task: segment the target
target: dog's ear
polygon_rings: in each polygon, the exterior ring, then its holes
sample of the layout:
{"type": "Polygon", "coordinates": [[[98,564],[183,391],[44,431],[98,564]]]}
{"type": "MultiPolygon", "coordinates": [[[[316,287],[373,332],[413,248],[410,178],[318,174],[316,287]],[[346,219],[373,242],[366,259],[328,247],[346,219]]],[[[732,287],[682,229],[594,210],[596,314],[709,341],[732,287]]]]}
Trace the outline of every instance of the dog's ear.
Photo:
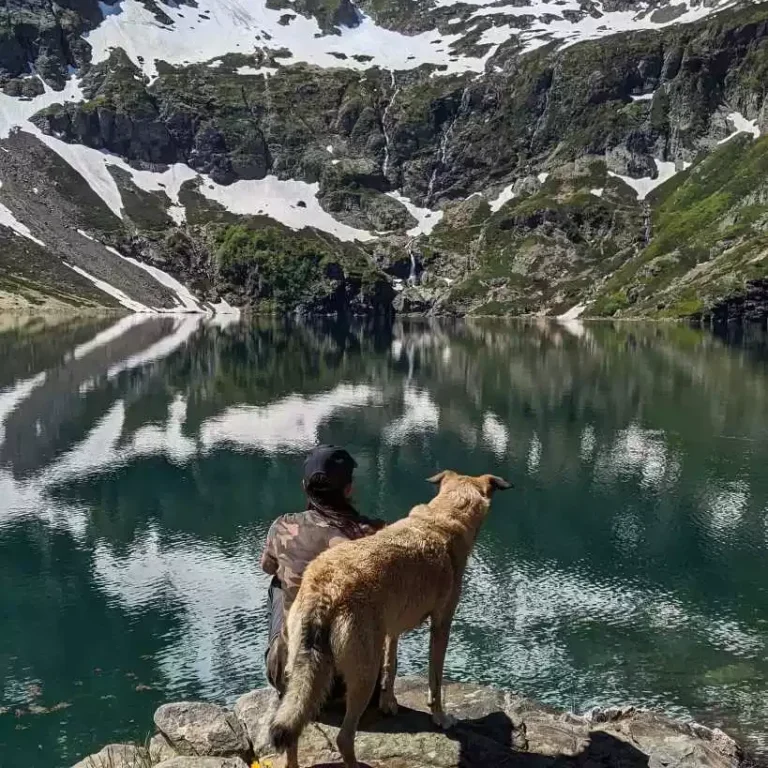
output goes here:
{"type": "Polygon", "coordinates": [[[447,470],[444,470],[431,477],[427,478],[427,482],[434,484],[439,486],[448,474],[449,474],[447,470]]]}
{"type": "Polygon", "coordinates": [[[481,479],[485,487],[485,495],[490,497],[495,491],[501,491],[510,489],[514,487],[513,484],[498,476],[492,475],[484,475],[481,479]]]}

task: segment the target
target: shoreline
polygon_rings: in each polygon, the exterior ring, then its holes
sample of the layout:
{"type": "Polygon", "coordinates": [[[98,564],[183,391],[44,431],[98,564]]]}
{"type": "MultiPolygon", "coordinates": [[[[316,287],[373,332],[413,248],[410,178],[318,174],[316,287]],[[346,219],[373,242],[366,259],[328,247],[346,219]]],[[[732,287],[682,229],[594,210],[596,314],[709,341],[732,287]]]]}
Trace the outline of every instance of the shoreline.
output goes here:
{"type": "MultiPolygon", "coordinates": [[[[768,321],[736,320],[718,323],[688,318],[627,317],[585,316],[567,319],[554,315],[514,315],[399,313],[384,314],[372,313],[346,315],[337,313],[328,314],[287,312],[282,313],[253,311],[249,309],[237,309],[241,319],[257,318],[306,319],[360,320],[383,320],[394,322],[400,319],[446,322],[481,320],[485,321],[537,323],[543,321],[564,325],[590,323],[637,323],[685,325],[698,328],[741,325],[751,327],[767,326],[768,321]]],[[[0,322],[12,319],[24,320],[47,319],[65,320],[113,317],[117,319],[134,314],[149,317],[173,317],[193,315],[213,316],[217,313],[197,312],[170,312],[136,313],[111,307],[66,310],[61,308],[37,309],[6,309],[0,303],[0,322]]]]}
{"type": "MultiPolygon", "coordinates": [[[[576,766],[599,765],[626,768],[747,768],[756,764],[731,737],[719,729],[680,720],[630,706],[596,709],[581,715],[551,708],[504,690],[470,683],[445,683],[444,691],[446,711],[457,718],[456,726],[444,731],[433,725],[426,706],[428,686],[424,678],[397,678],[395,691],[399,704],[399,714],[386,718],[371,706],[362,718],[356,739],[356,752],[361,765],[379,768],[484,768],[497,765],[576,766]]],[[[247,768],[255,765],[279,767],[284,761],[271,750],[267,731],[277,700],[276,692],[266,687],[244,694],[229,708],[210,703],[189,701],[164,704],[154,713],[156,732],[146,745],[112,744],[78,762],[73,768],[247,768]]],[[[339,762],[335,741],[344,708],[327,710],[304,730],[298,747],[302,767],[339,762]]]]}

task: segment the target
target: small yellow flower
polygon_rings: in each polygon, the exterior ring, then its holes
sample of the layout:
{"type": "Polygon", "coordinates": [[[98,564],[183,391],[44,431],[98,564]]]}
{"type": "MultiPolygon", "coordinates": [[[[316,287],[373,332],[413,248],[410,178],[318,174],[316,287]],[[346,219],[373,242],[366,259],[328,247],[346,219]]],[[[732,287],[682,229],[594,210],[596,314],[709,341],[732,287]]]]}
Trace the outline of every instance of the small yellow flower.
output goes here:
{"type": "Polygon", "coordinates": [[[252,763],[250,768],[273,768],[271,760],[264,760],[260,761],[255,759],[252,763]]]}

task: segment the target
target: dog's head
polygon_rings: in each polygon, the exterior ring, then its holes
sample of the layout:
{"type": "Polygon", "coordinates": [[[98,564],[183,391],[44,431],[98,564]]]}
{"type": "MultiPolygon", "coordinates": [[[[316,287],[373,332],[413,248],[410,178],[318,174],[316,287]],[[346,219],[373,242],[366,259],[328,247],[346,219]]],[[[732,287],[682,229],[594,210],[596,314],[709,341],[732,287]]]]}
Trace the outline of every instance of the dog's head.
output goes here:
{"type": "Polygon", "coordinates": [[[490,499],[496,491],[508,490],[514,487],[511,483],[498,476],[487,474],[475,476],[462,475],[451,470],[443,470],[427,480],[438,486],[441,492],[453,487],[470,486],[476,488],[485,498],[490,499]]]}

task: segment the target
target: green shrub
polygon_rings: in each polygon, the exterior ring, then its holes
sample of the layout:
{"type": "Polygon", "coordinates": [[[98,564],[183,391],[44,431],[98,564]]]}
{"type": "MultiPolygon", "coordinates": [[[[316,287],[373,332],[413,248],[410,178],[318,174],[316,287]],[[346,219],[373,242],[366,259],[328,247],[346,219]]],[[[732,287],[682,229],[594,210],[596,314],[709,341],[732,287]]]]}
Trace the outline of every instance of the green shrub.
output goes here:
{"type": "Polygon", "coordinates": [[[293,307],[309,294],[321,279],[320,262],[327,254],[320,246],[311,240],[295,237],[274,227],[254,230],[240,224],[222,227],[215,235],[216,246],[215,257],[217,266],[221,271],[230,273],[238,282],[245,282],[250,274],[258,277],[260,298],[272,298],[278,307],[293,307]]]}

